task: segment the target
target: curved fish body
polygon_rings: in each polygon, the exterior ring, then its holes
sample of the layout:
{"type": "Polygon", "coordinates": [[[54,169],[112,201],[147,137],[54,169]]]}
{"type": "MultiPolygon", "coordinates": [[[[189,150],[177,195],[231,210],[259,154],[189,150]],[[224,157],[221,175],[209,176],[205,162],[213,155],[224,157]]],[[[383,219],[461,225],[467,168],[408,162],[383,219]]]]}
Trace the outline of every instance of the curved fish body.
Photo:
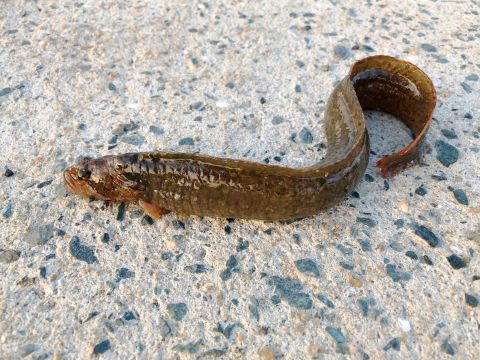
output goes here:
{"type": "Polygon", "coordinates": [[[108,200],[127,201],[138,201],[150,215],[157,217],[169,211],[202,216],[225,217],[270,220],[282,220],[306,217],[330,208],[344,199],[358,183],[364,174],[369,158],[369,141],[363,110],[374,109],[392,114],[405,123],[413,133],[414,139],[409,145],[397,153],[387,156],[378,162],[383,177],[391,177],[420,159],[423,142],[431,120],[436,101],[435,89],[429,77],[413,64],[387,56],[374,56],[355,62],[348,75],[334,88],[327,104],[325,115],[325,128],[328,144],[326,157],[313,166],[302,168],[292,168],[270,165],[249,161],[228,159],[183,153],[161,152],[132,153],[86,160],[65,170],[64,179],[67,190],[74,194],[108,200]]]}

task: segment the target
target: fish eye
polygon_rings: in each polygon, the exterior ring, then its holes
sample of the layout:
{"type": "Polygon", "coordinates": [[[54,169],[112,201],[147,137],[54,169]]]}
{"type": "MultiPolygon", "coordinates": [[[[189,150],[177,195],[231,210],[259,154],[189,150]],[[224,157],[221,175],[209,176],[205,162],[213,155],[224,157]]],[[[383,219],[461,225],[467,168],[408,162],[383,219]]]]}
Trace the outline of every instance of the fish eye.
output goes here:
{"type": "Polygon", "coordinates": [[[80,180],[88,180],[90,177],[92,172],[91,171],[91,170],[85,167],[83,167],[78,170],[78,175],[77,175],[80,180]]]}

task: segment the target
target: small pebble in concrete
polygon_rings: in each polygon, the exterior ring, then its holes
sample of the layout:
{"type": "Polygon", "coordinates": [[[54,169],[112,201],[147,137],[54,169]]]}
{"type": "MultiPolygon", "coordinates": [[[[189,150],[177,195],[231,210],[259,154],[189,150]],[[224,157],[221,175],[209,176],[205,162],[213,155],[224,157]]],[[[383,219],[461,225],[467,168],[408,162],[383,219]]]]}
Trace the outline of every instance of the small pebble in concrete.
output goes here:
{"type": "Polygon", "coordinates": [[[349,57],[350,53],[348,49],[345,46],[341,45],[336,45],[334,48],[334,54],[337,58],[341,59],[345,59],[349,57]]]}
{"type": "Polygon", "coordinates": [[[342,332],[339,328],[335,328],[331,326],[327,326],[325,329],[330,336],[338,343],[345,343],[346,341],[346,339],[342,332]]]}
{"type": "Polygon", "coordinates": [[[453,189],[453,194],[458,203],[462,205],[469,205],[468,197],[464,191],[465,190],[459,189],[455,189],[454,191],[453,189]]]}
{"type": "Polygon", "coordinates": [[[77,259],[85,262],[88,264],[92,264],[98,261],[97,260],[97,259],[95,255],[94,256],[94,251],[89,247],[82,244],[81,244],[80,240],[77,236],[73,236],[69,244],[69,250],[71,255],[77,259]]]}
{"type": "Polygon", "coordinates": [[[437,51],[436,47],[430,44],[426,43],[422,44],[421,45],[421,49],[427,52],[437,52],[437,51]]]}
{"type": "Polygon", "coordinates": [[[412,226],[412,230],[413,228],[415,234],[424,240],[432,247],[437,247],[439,244],[439,240],[437,236],[433,233],[431,229],[423,225],[416,223],[415,222],[412,226]]]}
{"type": "Polygon", "coordinates": [[[447,341],[447,340],[443,341],[443,342],[441,346],[442,351],[451,356],[455,355],[455,350],[453,346],[447,341]]]}
{"type": "Polygon", "coordinates": [[[449,139],[457,139],[458,137],[454,130],[453,129],[447,130],[449,129],[442,129],[441,131],[444,136],[449,139]]]}
{"type": "Polygon", "coordinates": [[[453,254],[449,256],[448,255],[447,259],[453,269],[458,269],[465,268],[467,267],[467,263],[464,260],[464,259],[455,254],[453,254]]]}
{"type": "Polygon", "coordinates": [[[176,320],[179,321],[183,320],[183,319],[186,315],[188,311],[188,306],[184,303],[172,303],[167,305],[167,310],[170,316],[171,317],[176,320]]]}
{"type": "Polygon", "coordinates": [[[95,345],[93,350],[93,354],[102,354],[111,349],[111,345],[109,340],[105,340],[95,345]]]}
{"type": "Polygon", "coordinates": [[[435,143],[435,147],[437,154],[437,158],[446,168],[453,164],[457,162],[459,157],[459,153],[458,149],[454,146],[441,140],[437,140],[435,143]]]}
{"type": "Polygon", "coordinates": [[[303,127],[299,134],[299,136],[301,140],[304,144],[309,144],[313,143],[313,136],[310,131],[305,127],[303,127]]]}
{"type": "Polygon", "coordinates": [[[7,177],[11,177],[15,174],[14,173],[11,169],[7,168],[6,168],[4,172],[4,176],[7,177]]]}
{"type": "Polygon", "coordinates": [[[299,259],[294,262],[297,269],[298,270],[303,273],[310,276],[315,277],[320,277],[320,272],[317,266],[313,260],[311,259],[299,259]]]}
{"type": "Polygon", "coordinates": [[[415,194],[420,195],[418,196],[423,196],[427,194],[427,190],[425,186],[423,185],[422,185],[415,190],[415,194]]]}
{"type": "Polygon", "coordinates": [[[465,293],[465,301],[467,304],[468,305],[472,307],[478,307],[479,303],[479,302],[478,298],[471,294],[467,293],[465,293]]]}
{"type": "Polygon", "coordinates": [[[401,345],[399,338],[395,338],[391,339],[383,349],[383,350],[387,351],[391,349],[398,351],[400,351],[401,345]]]}
{"type": "Polygon", "coordinates": [[[287,120],[284,117],[280,116],[277,115],[272,118],[272,124],[274,125],[278,125],[283,123],[287,120]]]}
{"type": "Polygon", "coordinates": [[[187,138],[183,138],[179,140],[179,145],[191,145],[189,146],[194,145],[194,139],[190,137],[185,137],[187,138]]]}

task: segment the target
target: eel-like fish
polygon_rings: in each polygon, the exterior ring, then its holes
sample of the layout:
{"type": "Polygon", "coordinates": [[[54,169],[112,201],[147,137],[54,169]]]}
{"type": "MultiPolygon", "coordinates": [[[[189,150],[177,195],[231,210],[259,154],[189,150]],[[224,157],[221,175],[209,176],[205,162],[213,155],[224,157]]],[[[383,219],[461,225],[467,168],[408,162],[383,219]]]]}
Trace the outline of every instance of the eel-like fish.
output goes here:
{"type": "Polygon", "coordinates": [[[334,89],[328,101],[325,113],[325,127],[328,145],[326,157],[313,166],[302,168],[292,168],[263,164],[250,161],[228,159],[184,153],[166,152],[151,152],[133,153],[82,160],[79,164],[70,167],[64,171],[64,183],[70,193],[98,199],[131,202],[138,202],[150,216],[157,217],[172,211],[189,215],[270,220],[283,220],[307,217],[330,208],[344,199],[356,186],[364,174],[369,158],[369,139],[362,109],[375,109],[392,114],[405,123],[413,133],[414,140],[402,150],[379,160],[377,164],[383,177],[392,177],[400,171],[419,161],[425,136],[429,127],[436,102],[435,88],[427,75],[414,64],[387,56],[379,55],[366,58],[355,63],[348,74],[334,89]]]}

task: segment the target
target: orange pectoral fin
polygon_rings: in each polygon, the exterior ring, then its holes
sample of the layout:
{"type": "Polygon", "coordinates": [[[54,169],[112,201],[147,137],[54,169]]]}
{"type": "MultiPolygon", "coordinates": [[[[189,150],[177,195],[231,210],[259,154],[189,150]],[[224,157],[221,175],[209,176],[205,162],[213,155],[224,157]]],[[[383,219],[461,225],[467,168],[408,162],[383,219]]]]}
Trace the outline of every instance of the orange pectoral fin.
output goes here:
{"type": "Polygon", "coordinates": [[[148,215],[154,218],[159,218],[163,215],[168,214],[170,211],[152,203],[147,200],[141,199],[139,199],[139,204],[144,210],[148,215]]]}

